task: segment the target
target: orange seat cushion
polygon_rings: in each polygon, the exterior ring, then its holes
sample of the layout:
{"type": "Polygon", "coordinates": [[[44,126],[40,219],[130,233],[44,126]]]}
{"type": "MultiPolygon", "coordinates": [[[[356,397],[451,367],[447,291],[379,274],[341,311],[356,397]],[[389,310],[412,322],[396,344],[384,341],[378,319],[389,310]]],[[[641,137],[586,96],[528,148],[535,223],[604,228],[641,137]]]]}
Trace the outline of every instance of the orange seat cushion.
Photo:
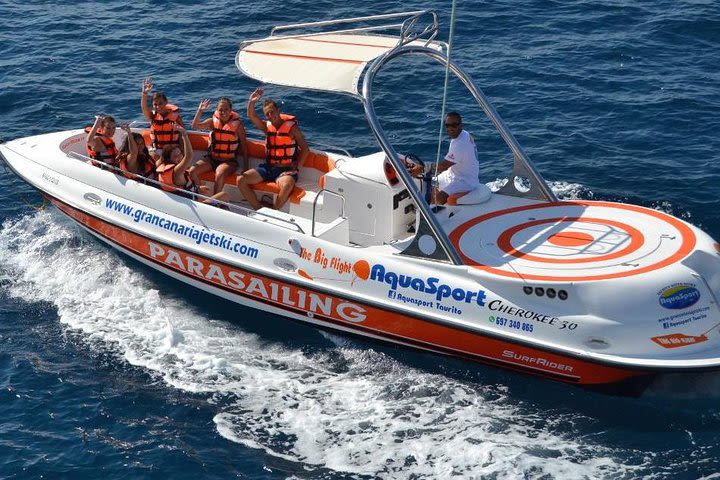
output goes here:
{"type": "Polygon", "coordinates": [[[461,198],[469,193],[469,191],[465,191],[467,192],[462,192],[452,195],[448,196],[447,203],[450,205],[457,205],[457,201],[461,198]]]}
{"type": "MultiPolygon", "coordinates": [[[[196,151],[207,151],[209,144],[209,139],[207,134],[190,133],[190,139],[192,148],[196,151]]],[[[152,145],[150,133],[150,129],[147,129],[142,132],[145,142],[146,146],[150,147],[152,145]]]]}
{"type": "MultiPolygon", "coordinates": [[[[323,173],[327,173],[335,168],[335,162],[325,154],[311,151],[306,157],[301,167],[314,168],[323,173]]],[[[209,138],[208,134],[200,133],[190,133],[190,139],[193,150],[198,151],[207,151],[209,146],[209,138]]],[[[247,142],[248,153],[251,158],[265,158],[265,145],[263,141],[249,140],[247,142]]],[[[250,186],[254,190],[275,194],[279,194],[279,186],[274,182],[261,182],[250,186]]],[[[289,199],[292,203],[298,204],[305,195],[306,191],[296,185],[291,192],[289,199]]],[[[214,182],[214,171],[209,171],[200,175],[201,180],[214,182]]],[[[226,183],[232,185],[236,185],[238,173],[233,173],[227,177],[226,183]]],[[[143,132],[147,146],[151,144],[150,139],[150,134],[149,129],[143,132]]]]}
{"type": "MultiPolygon", "coordinates": [[[[274,182],[262,182],[249,186],[254,190],[276,194],[279,194],[279,186],[274,182]]],[[[306,195],[305,190],[295,185],[289,196],[291,203],[299,204],[301,199],[306,195]]],[[[207,171],[200,175],[200,179],[203,180],[213,182],[215,178],[215,175],[213,171],[207,171]]],[[[232,173],[226,179],[226,184],[236,185],[238,173],[232,173]]]]}
{"type": "MultiPolygon", "coordinates": [[[[274,182],[262,182],[249,186],[254,190],[276,194],[280,193],[279,192],[279,186],[274,182]]],[[[299,204],[301,200],[306,194],[305,190],[295,185],[292,190],[290,194],[289,199],[293,204],[299,204]]]]}
{"type": "Polygon", "coordinates": [[[335,168],[335,164],[334,160],[330,159],[327,154],[316,152],[310,151],[307,155],[301,167],[309,168],[313,168],[325,174],[329,172],[335,168]]]}

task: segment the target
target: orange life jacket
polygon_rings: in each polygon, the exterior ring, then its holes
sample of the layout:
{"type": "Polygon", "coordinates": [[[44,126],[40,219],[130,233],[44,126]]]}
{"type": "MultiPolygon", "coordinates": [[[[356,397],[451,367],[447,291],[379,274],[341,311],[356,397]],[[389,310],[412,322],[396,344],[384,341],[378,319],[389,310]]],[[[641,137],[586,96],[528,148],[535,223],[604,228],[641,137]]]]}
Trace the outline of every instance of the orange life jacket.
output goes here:
{"type": "MultiPolygon", "coordinates": [[[[102,129],[98,128],[96,134],[103,144],[105,148],[105,151],[95,151],[90,143],[86,141],[86,146],[87,152],[90,158],[112,165],[116,165],[116,159],[118,151],[112,138],[104,136],[102,129]]],[[[86,127],[85,130],[87,134],[91,131],[91,127],[86,127]]]]}
{"type": "Polygon", "coordinates": [[[187,171],[184,172],[184,176],[186,181],[184,185],[177,185],[174,180],[174,170],[175,164],[164,164],[159,167],[157,167],[158,179],[161,183],[161,188],[166,191],[171,192],[176,192],[179,187],[190,192],[197,193],[199,189],[193,181],[187,171]]]}
{"type": "Polygon", "coordinates": [[[151,124],[150,135],[153,148],[160,149],[167,145],[179,145],[179,133],[175,130],[174,126],[180,116],[180,108],[172,104],[166,104],[167,113],[163,115],[153,110],[153,118],[151,124]]]}
{"type": "MultiPolygon", "coordinates": [[[[135,173],[146,178],[155,178],[156,176],[155,168],[153,160],[150,157],[146,147],[142,152],[138,154],[137,162],[139,168],[139,172],[131,172],[128,167],[127,162],[127,154],[121,155],[119,157],[119,164],[121,171],[129,173],[135,173]]],[[[129,174],[127,178],[133,178],[129,174]]]]}
{"type": "Polygon", "coordinates": [[[293,115],[280,114],[283,120],[283,124],[277,130],[269,119],[266,123],[267,128],[266,141],[266,155],[267,163],[275,167],[291,167],[297,156],[297,143],[290,135],[290,130],[298,123],[293,115]]]}
{"type": "Polygon", "coordinates": [[[210,134],[209,152],[212,159],[223,161],[231,161],[236,159],[239,142],[238,130],[241,122],[239,115],[233,110],[228,121],[224,125],[217,112],[215,112],[212,118],[213,122],[213,130],[210,134]]]}

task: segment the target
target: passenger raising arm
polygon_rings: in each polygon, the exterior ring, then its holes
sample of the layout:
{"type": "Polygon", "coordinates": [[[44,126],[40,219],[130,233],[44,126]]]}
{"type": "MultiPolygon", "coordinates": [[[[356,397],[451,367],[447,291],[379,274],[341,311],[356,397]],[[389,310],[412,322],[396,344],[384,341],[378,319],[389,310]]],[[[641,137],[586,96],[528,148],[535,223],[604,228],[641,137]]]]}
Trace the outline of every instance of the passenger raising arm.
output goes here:
{"type": "Polygon", "coordinates": [[[266,162],[260,165],[255,169],[248,170],[238,177],[237,186],[245,198],[255,210],[261,206],[250,186],[264,181],[268,182],[275,181],[279,188],[279,192],[274,201],[273,208],[279,209],[286,203],[298,178],[298,165],[302,163],[309,152],[308,146],[294,116],[281,114],[277,104],[272,99],[266,99],[263,104],[263,112],[267,121],[262,121],[255,111],[255,104],[263,96],[263,90],[259,88],[250,95],[247,107],[247,114],[252,123],[266,135],[266,162]]]}
{"type": "MultiPolygon", "coordinates": [[[[206,187],[197,185],[189,175],[188,170],[192,162],[193,156],[193,151],[190,139],[187,131],[182,127],[176,124],[175,128],[178,132],[178,136],[182,139],[182,151],[179,146],[173,145],[168,145],[163,148],[161,157],[157,166],[158,178],[161,183],[164,190],[173,192],[190,198],[194,198],[193,193],[199,193],[203,195],[208,195],[210,190],[206,187]],[[179,190],[178,187],[183,190],[191,193],[189,194],[179,190]]],[[[221,191],[211,197],[212,198],[204,201],[211,204],[215,200],[225,200],[228,196],[226,192],[221,191]]]]}
{"type": "Polygon", "coordinates": [[[132,136],[132,133],[130,129],[129,124],[126,123],[121,125],[121,130],[126,133],[126,137],[125,142],[121,151],[127,149],[127,153],[126,160],[128,164],[136,165],[137,161],[138,151],[138,147],[132,136]]]}
{"type": "Polygon", "coordinates": [[[192,163],[193,151],[190,139],[188,133],[183,127],[176,125],[175,128],[181,138],[183,145],[182,150],[175,146],[166,146],[163,150],[163,161],[167,159],[170,163],[174,164],[172,177],[174,184],[180,186],[185,185],[186,178],[185,173],[192,163]]]}
{"type": "Polygon", "coordinates": [[[192,123],[192,129],[212,129],[209,138],[209,151],[207,156],[196,163],[189,171],[195,183],[200,183],[199,175],[214,169],[215,175],[214,194],[222,191],[227,177],[238,169],[238,155],[242,156],[243,162],[243,171],[249,168],[245,129],[239,116],[232,108],[232,100],[226,96],[219,99],[214,115],[206,120],[200,120],[204,111],[210,106],[210,99],[205,99],[200,102],[192,123]]]}
{"type": "Polygon", "coordinates": [[[154,162],[147,149],[143,135],[139,133],[132,133],[128,124],[124,124],[120,127],[127,135],[118,155],[120,168],[125,172],[133,173],[148,178],[155,179],[156,175],[154,162]]]}
{"type": "Polygon", "coordinates": [[[86,142],[87,151],[90,158],[113,166],[117,166],[117,156],[118,152],[113,139],[116,127],[116,123],[113,117],[109,116],[96,116],[94,124],[88,131],[86,142]]]}
{"type": "Polygon", "coordinates": [[[163,148],[168,145],[179,145],[180,141],[178,135],[178,131],[174,128],[175,124],[184,127],[179,107],[169,103],[167,97],[163,92],[159,91],[154,92],[152,98],[152,110],[149,108],[147,98],[154,85],[152,77],[148,77],[143,81],[141,93],[141,106],[143,114],[151,124],[151,128],[150,133],[152,146],[151,153],[154,158],[158,159],[163,148]]]}

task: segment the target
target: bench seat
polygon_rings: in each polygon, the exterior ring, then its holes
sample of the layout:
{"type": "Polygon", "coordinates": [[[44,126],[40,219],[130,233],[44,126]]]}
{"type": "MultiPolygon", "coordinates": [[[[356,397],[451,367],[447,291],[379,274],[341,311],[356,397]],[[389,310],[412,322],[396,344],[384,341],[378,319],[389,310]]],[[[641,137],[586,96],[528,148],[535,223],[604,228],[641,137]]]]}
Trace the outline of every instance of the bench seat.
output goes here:
{"type": "MultiPolygon", "coordinates": [[[[313,190],[323,181],[322,176],[335,168],[335,162],[325,153],[310,151],[299,169],[299,179],[291,192],[289,202],[298,205],[306,195],[306,189],[313,190]]],[[[191,143],[196,155],[201,155],[208,151],[208,133],[190,132],[191,143]]],[[[264,142],[249,139],[246,144],[248,149],[248,153],[251,159],[265,159],[265,146],[264,142]]],[[[250,186],[253,190],[276,195],[279,193],[279,186],[274,182],[262,182],[250,186]]],[[[214,182],[214,171],[209,171],[199,175],[202,181],[214,182]]],[[[226,185],[235,187],[238,173],[237,171],[226,178],[226,185]]],[[[149,129],[143,132],[146,145],[150,145],[149,129]]]]}
{"type": "MultiPolygon", "coordinates": [[[[279,186],[274,182],[261,182],[250,186],[253,190],[277,195],[279,192],[279,186]]],[[[306,193],[305,189],[296,184],[290,194],[289,201],[293,203],[298,204],[305,195],[306,193]]],[[[213,171],[206,171],[198,177],[203,181],[214,182],[215,174],[213,171]]],[[[226,179],[226,185],[230,185],[235,186],[237,181],[238,173],[232,173],[226,179]]]]}

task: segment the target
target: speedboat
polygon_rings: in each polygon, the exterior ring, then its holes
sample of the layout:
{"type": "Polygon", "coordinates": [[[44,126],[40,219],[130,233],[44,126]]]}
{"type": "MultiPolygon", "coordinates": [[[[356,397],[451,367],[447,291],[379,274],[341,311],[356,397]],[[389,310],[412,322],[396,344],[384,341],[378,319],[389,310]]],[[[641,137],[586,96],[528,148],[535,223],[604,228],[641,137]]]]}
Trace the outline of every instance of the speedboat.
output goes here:
{"type": "MultiPolygon", "coordinates": [[[[1,158],[20,177],[95,237],[142,263],[190,285],[242,305],[260,309],[317,326],[612,393],[638,394],[659,376],[720,370],[720,245],[694,225],[657,210],[621,203],[583,200],[559,201],[482,91],[449,54],[449,44],[436,39],[439,29],[438,15],[430,10],[279,26],[266,37],[242,42],[235,63],[244,75],[267,84],[348,95],[359,101],[379,148],[375,153],[356,157],[340,149],[312,149],[300,169],[299,180],[283,210],[250,209],[230,178],[224,187],[230,200],[209,205],[201,194],[167,192],[153,181],[108,167],[99,168],[86,156],[85,131],[78,129],[16,139],[0,145],[1,158]],[[375,77],[386,65],[409,56],[431,60],[459,79],[498,132],[513,156],[506,183],[492,192],[486,186],[453,198],[440,210],[426,201],[426,183],[411,176],[378,119],[373,101],[375,77]]],[[[265,160],[265,144],[251,139],[248,144],[253,166],[265,160]]],[[[207,133],[190,133],[197,159],[207,147],[207,133]]],[[[277,194],[277,186],[273,182],[254,185],[257,196],[277,194]]],[[[125,134],[117,131],[115,140],[118,145],[125,134]]],[[[132,129],[147,135],[146,126],[132,129]]],[[[203,179],[212,188],[212,175],[203,179]]]]}

